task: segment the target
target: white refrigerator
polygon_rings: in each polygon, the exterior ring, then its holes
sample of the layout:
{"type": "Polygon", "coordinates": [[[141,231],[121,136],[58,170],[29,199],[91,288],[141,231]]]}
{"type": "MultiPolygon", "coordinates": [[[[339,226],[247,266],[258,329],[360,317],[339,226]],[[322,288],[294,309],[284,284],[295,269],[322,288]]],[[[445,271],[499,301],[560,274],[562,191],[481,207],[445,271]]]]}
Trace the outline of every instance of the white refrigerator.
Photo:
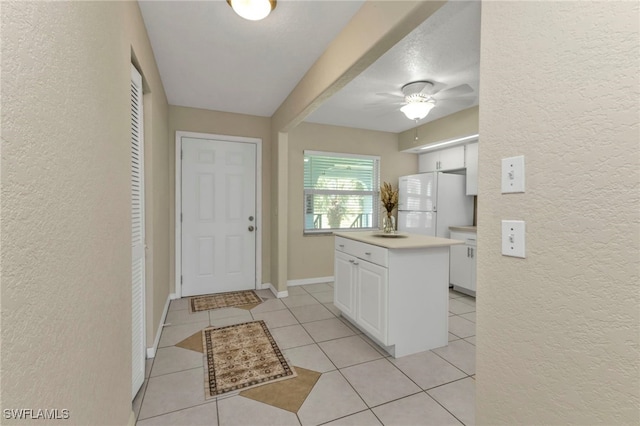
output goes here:
{"type": "Polygon", "coordinates": [[[402,232],[421,234],[446,238],[450,237],[449,226],[456,226],[473,225],[473,196],[467,196],[465,190],[466,176],[462,175],[437,172],[432,172],[399,177],[398,219],[398,230],[402,232]]]}

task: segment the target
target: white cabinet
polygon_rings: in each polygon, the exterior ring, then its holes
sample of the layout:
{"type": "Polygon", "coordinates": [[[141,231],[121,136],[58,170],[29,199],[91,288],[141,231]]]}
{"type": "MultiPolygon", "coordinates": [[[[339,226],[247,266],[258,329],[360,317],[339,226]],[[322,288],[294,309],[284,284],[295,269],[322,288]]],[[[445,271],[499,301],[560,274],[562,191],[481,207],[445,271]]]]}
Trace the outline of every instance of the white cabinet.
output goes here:
{"type": "Polygon", "coordinates": [[[450,262],[450,282],[454,287],[454,289],[474,296],[476,295],[476,282],[477,254],[476,233],[468,232],[451,231],[450,239],[463,240],[465,244],[451,247],[450,262]]]}
{"type": "Polygon", "coordinates": [[[356,289],[356,293],[357,307],[355,320],[361,327],[373,337],[383,343],[388,344],[387,334],[388,294],[388,270],[378,265],[361,260],[356,262],[359,268],[356,289]]]}
{"type": "Polygon", "coordinates": [[[457,146],[455,147],[424,153],[419,155],[419,172],[422,173],[436,171],[442,171],[463,169],[465,166],[465,146],[457,146]]]}
{"type": "Polygon", "coordinates": [[[337,251],[335,253],[334,277],[335,281],[334,286],[334,305],[346,315],[352,318],[355,318],[355,300],[356,278],[356,268],[353,266],[357,258],[337,251]]]}
{"type": "Polygon", "coordinates": [[[438,164],[440,155],[440,151],[430,151],[432,152],[427,152],[419,155],[419,167],[418,169],[419,173],[423,173],[430,172],[438,170],[438,164]]]}
{"type": "Polygon", "coordinates": [[[423,173],[437,171],[448,171],[466,169],[466,195],[477,195],[478,187],[478,142],[470,144],[428,152],[419,155],[419,173],[423,173]]]}
{"type": "Polygon", "coordinates": [[[478,191],[478,143],[476,142],[465,146],[465,156],[466,178],[466,195],[477,195],[478,191]]]}
{"type": "Polygon", "coordinates": [[[380,345],[395,358],[448,345],[448,285],[449,245],[442,245],[443,239],[423,236],[412,236],[435,241],[434,245],[422,246],[411,245],[412,237],[405,238],[401,241],[390,242],[388,238],[371,238],[381,241],[380,245],[364,242],[368,238],[356,236],[373,234],[369,232],[345,232],[335,237],[334,296],[334,305],[341,311],[342,315],[380,345]],[[408,248],[396,248],[400,243],[406,244],[408,248]]]}
{"type": "Polygon", "coordinates": [[[347,317],[353,321],[372,337],[384,345],[388,344],[387,334],[388,298],[388,269],[381,265],[373,263],[362,258],[373,258],[386,265],[386,249],[343,239],[338,237],[336,245],[334,271],[334,305],[347,317]]]}

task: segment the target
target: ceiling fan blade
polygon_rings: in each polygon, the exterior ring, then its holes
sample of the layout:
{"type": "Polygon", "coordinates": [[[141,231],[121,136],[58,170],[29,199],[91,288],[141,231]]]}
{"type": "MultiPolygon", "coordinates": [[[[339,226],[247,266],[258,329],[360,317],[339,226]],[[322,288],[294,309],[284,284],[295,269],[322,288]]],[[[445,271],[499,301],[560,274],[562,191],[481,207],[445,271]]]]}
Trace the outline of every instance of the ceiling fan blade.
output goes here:
{"type": "Polygon", "coordinates": [[[442,90],[434,94],[433,97],[437,99],[441,99],[457,97],[474,93],[474,89],[467,84],[463,84],[449,89],[442,90]]]}
{"type": "Polygon", "coordinates": [[[395,94],[391,93],[376,93],[376,96],[382,97],[383,98],[395,100],[400,101],[404,100],[404,96],[402,95],[395,94]]]}
{"type": "Polygon", "coordinates": [[[438,100],[436,107],[441,107],[456,108],[463,109],[472,105],[475,101],[475,97],[470,97],[466,98],[444,99],[438,100]]]}
{"type": "Polygon", "coordinates": [[[402,101],[398,101],[394,102],[379,102],[366,104],[363,106],[363,110],[379,110],[388,109],[399,108],[400,104],[401,105],[405,103],[402,101]]]}

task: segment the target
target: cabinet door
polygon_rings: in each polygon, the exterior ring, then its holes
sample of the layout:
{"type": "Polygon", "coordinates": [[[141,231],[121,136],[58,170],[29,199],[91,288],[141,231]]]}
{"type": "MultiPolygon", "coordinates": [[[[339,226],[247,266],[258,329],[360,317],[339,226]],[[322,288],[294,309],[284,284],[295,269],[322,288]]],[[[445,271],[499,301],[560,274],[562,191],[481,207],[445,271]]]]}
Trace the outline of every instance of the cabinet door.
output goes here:
{"type": "Polygon", "coordinates": [[[466,145],[465,150],[466,183],[466,195],[477,195],[478,187],[478,143],[466,145]]]}
{"type": "Polygon", "coordinates": [[[470,246],[470,260],[469,264],[471,272],[470,273],[469,289],[476,292],[476,279],[477,257],[477,247],[470,246]]]}
{"type": "Polygon", "coordinates": [[[355,320],[355,286],[356,266],[353,265],[356,263],[356,258],[335,250],[334,275],[334,305],[345,315],[355,320]]]}
{"type": "Polygon", "coordinates": [[[472,247],[466,245],[455,245],[450,247],[450,284],[469,289],[471,285],[471,259],[470,255],[472,247]]]}
{"type": "Polygon", "coordinates": [[[439,162],[439,170],[452,170],[461,169],[465,167],[465,146],[458,146],[456,147],[450,148],[439,151],[440,155],[439,162]]]}
{"type": "Polygon", "coordinates": [[[434,151],[425,153],[419,155],[419,173],[422,173],[436,171],[438,170],[439,155],[439,151],[434,151]]]}
{"type": "Polygon", "coordinates": [[[358,273],[356,289],[356,299],[357,303],[356,314],[356,323],[365,331],[385,345],[388,345],[387,335],[388,325],[388,270],[380,266],[364,261],[358,259],[358,273]]]}

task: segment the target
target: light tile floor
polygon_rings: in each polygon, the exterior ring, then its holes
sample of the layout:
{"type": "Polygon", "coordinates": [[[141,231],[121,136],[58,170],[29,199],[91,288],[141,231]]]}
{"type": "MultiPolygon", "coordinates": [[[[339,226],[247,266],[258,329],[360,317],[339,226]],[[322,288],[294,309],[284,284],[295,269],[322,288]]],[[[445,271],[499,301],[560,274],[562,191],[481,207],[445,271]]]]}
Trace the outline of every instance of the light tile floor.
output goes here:
{"type": "Polygon", "coordinates": [[[450,290],[449,346],[396,359],[389,356],[370,339],[341,317],[332,303],[333,292],[331,283],[289,287],[289,298],[276,299],[268,289],[257,292],[266,301],[250,311],[234,308],[228,308],[189,315],[185,299],[172,301],[155,359],[147,361],[146,379],[133,404],[139,426],[160,425],[248,425],[359,425],[474,425],[475,405],[475,298],[450,290]],[[205,327],[229,325],[252,320],[264,320],[285,355],[293,365],[321,372],[320,378],[298,412],[292,413],[239,395],[210,401],[204,399],[203,355],[174,345],[205,327]]]}

